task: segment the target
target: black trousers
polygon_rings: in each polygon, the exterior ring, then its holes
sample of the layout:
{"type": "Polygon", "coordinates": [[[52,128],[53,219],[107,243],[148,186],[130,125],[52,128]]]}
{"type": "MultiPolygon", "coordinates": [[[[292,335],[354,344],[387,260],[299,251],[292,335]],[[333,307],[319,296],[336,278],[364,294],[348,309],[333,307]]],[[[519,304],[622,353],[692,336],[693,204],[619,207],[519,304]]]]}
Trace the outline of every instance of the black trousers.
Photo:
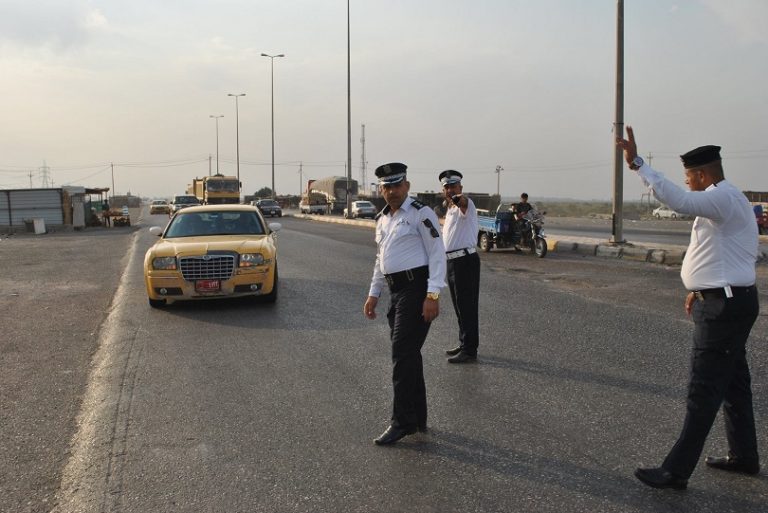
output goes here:
{"type": "Polygon", "coordinates": [[[479,319],[478,314],[479,300],[480,259],[478,253],[474,253],[447,261],[447,276],[448,286],[459,326],[459,339],[462,352],[472,355],[477,355],[479,340],[479,319]]]}
{"type": "Polygon", "coordinates": [[[692,473],[700,457],[707,436],[722,403],[730,455],[744,461],[758,461],[757,444],[753,410],[750,374],[746,357],[746,341],[759,312],[757,288],[752,287],[747,293],[730,298],[720,297],[709,297],[695,302],[692,313],[695,325],[686,415],[682,431],[679,438],[662,465],[665,470],[687,479],[692,473]]]}
{"type": "Polygon", "coordinates": [[[430,323],[425,322],[422,315],[427,289],[427,280],[415,280],[399,287],[390,287],[390,307],[387,315],[389,323],[392,348],[394,399],[391,425],[406,429],[427,427],[427,411],[426,392],[421,351],[430,327],[430,323]]]}

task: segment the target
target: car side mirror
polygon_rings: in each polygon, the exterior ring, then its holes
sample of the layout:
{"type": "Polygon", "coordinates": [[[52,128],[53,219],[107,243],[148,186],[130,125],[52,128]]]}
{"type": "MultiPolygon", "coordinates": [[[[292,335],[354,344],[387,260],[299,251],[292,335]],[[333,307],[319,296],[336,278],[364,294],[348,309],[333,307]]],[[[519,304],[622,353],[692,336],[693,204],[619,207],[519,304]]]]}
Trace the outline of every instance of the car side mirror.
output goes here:
{"type": "Polygon", "coordinates": [[[157,226],[153,226],[149,228],[149,232],[154,235],[159,236],[161,236],[163,232],[163,230],[161,227],[157,226]]]}

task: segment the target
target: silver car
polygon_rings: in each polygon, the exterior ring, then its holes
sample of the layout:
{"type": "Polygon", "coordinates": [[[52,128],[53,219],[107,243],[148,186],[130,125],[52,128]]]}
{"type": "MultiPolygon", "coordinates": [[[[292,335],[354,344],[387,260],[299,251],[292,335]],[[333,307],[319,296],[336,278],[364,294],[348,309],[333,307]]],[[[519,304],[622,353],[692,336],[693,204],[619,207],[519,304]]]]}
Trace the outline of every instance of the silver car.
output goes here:
{"type": "Polygon", "coordinates": [[[352,202],[351,207],[351,214],[348,213],[347,209],[344,209],[344,217],[353,219],[358,218],[369,218],[373,219],[377,213],[376,207],[369,201],[360,200],[352,202]]]}

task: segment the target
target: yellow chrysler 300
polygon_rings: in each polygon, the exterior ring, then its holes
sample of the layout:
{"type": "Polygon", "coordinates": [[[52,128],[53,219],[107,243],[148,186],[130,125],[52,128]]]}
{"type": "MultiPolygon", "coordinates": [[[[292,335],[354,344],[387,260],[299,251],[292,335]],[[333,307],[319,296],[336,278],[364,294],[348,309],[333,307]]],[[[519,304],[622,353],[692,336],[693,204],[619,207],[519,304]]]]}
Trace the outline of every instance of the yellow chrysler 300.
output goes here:
{"type": "Polygon", "coordinates": [[[161,307],[176,300],[190,300],[245,296],[260,296],[266,302],[276,302],[278,289],[277,252],[275,234],[282,226],[278,223],[267,224],[256,206],[223,204],[190,207],[180,210],[169,222],[165,229],[155,226],[150,228],[150,232],[161,237],[146,253],[144,263],[144,274],[149,303],[153,307],[161,307]]]}

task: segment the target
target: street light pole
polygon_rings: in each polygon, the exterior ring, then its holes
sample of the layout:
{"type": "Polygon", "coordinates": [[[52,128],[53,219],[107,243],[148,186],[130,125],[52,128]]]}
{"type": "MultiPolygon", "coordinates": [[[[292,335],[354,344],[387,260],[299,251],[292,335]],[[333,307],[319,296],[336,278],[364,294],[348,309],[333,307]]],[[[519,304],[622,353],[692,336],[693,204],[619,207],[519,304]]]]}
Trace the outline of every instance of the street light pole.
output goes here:
{"type": "Polygon", "coordinates": [[[351,160],[351,72],[350,63],[351,59],[350,46],[350,2],[347,0],[347,129],[348,127],[347,170],[346,204],[347,212],[351,214],[351,198],[350,194],[352,165],[351,160]]]}
{"type": "Polygon", "coordinates": [[[286,57],[284,54],[270,55],[263,53],[260,55],[271,59],[271,134],[272,156],[271,169],[272,177],[272,185],[271,187],[272,199],[275,199],[275,182],[274,159],[274,58],[286,57]]]}
{"type": "Polygon", "coordinates": [[[209,117],[215,119],[216,123],[216,160],[217,164],[216,168],[217,170],[217,174],[220,174],[219,169],[219,140],[218,123],[218,119],[224,117],[223,115],[210,115],[209,117]]]}
{"type": "Polygon", "coordinates": [[[228,96],[235,98],[236,108],[236,153],[237,165],[236,163],[237,171],[237,175],[238,183],[240,183],[240,172],[239,163],[240,165],[239,156],[239,113],[238,98],[245,95],[245,93],[237,94],[228,93],[228,96]]]}

